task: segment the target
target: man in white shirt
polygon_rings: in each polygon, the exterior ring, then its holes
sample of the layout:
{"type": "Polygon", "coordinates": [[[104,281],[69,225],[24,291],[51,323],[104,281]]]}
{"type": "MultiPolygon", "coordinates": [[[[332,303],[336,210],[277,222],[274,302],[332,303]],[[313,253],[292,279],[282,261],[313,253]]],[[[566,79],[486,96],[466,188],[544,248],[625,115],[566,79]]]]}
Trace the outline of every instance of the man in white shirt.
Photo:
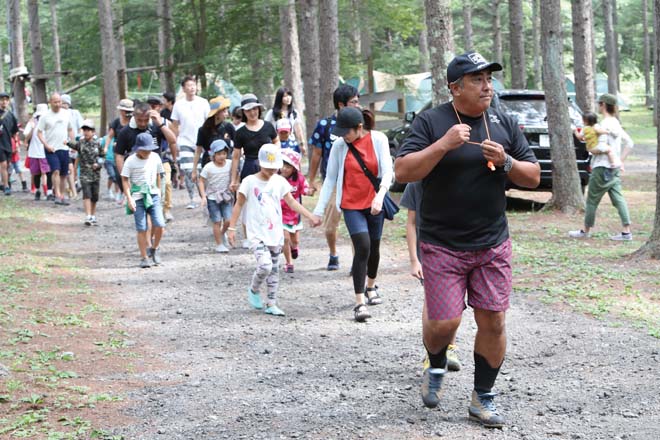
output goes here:
{"type": "Polygon", "coordinates": [[[67,205],[70,203],[63,199],[66,192],[66,177],[69,172],[69,148],[66,143],[69,140],[73,141],[75,137],[70,117],[70,112],[62,110],[62,101],[59,93],[53,93],[50,98],[50,111],[43,115],[40,119],[37,126],[37,136],[43,145],[46,152],[46,158],[51,168],[54,192],[56,197],[55,204],[62,205],[67,205]]]}
{"type": "Polygon", "coordinates": [[[207,100],[196,95],[197,89],[197,85],[195,79],[190,76],[186,76],[181,80],[181,85],[185,95],[185,99],[177,100],[173,106],[171,118],[172,122],[172,128],[177,137],[177,143],[179,150],[179,169],[185,176],[185,182],[190,200],[190,204],[186,208],[191,209],[195,207],[194,200],[195,185],[192,179],[192,170],[198,130],[203,124],[210,110],[210,106],[207,100]]]}

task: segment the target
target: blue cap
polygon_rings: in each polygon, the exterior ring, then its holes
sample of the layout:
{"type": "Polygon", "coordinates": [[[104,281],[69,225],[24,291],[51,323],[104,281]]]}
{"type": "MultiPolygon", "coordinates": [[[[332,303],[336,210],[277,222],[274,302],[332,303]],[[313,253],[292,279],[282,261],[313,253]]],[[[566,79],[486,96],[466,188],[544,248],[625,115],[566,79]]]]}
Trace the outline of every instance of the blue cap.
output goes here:
{"type": "Polygon", "coordinates": [[[158,148],[154,143],[154,139],[149,132],[144,132],[137,135],[135,143],[134,150],[139,151],[152,151],[158,148]]]}
{"type": "Polygon", "coordinates": [[[214,154],[223,150],[228,150],[229,147],[225,141],[221,139],[216,139],[218,140],[213,141],[211,145],[210,146],[211,155],[215,155],[214,154]]]}

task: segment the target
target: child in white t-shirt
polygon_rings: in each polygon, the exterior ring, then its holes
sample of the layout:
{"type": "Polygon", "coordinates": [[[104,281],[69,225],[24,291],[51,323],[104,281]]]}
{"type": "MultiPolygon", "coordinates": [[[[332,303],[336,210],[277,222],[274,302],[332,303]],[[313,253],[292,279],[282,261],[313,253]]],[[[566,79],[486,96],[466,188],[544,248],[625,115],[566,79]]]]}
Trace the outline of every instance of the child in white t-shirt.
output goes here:
{"type": "Polygon", "coordinates": [[[140,267],[147,268],[151,266],[148,257],[152,258],[155,265],[161,264],[159,244],[162,237],[165,223],[160,196],[161,177],[165,174],[159,154],[152,152],[158,148],[154,143],[153,138],[149,132],[138,134],[134,149],[136,153],[128,157],[124,163],[121,173],[124,193],[127,201],[127,214],[133,214],[137,232],[137,240],[141,257],[140,267]],[[148,250],[148,229],[147,216],[151,217],[153,242],[148,250]]]}
{"type": "Polygon", "coordinates": [[[264,309],[265,313],[277,316],[284,316],[284,312],[276,305],[279,276],[278,260],[284,243],[281,202],[282,198],[293,209],[310,220],[315,227],[321,222],[291,196],[291,187],[285,178],[276,173],[283,165],[281,150],[279,146],[272,144],[264,144],[258,152],[260,171],[256,174],[246,177],[240,185],[228,232],[229,243],[235,245],[235,226],[244,206],[246,210],[245,221],[248,241],[257,261],[257,267],[252,278],[251,285],[248,290],[248,301],[254,309],[264,309]],[[259,289],[265,280],[268,287],[267,301],[264,308],[259,289]]]}
{"type": "Polygon", "coordinates": [[[211,161],[205,165],[200,175],[199,188],[202,199],[202,204],[207,206],[210,218],[213,223],[213,233],[216,244],[216,252],[225,253],[229,251],[227,239],[225,234],[229,225],[229,221],[231,217],[233,204],[233,197],[229,187],[231,179],[231,160],[227,159],[229,148],[226,142],[222,139],[218,139],[211,143],[210,147],[211,161]]]}

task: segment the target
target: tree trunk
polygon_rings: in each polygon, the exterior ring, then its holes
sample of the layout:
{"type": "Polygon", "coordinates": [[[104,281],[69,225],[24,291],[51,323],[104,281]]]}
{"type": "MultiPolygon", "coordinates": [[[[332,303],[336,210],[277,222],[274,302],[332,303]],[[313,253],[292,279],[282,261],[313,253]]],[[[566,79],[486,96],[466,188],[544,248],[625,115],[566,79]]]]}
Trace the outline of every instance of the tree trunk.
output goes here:
{"type": "Polygon", "coordinates": [[[103,90],[105,114],[106,120],[101,122],[101,134],[106,130],[107,123],[105,122],[114,120],[117,116],[117,107],[119,100],[119,90],[117,76],[117,57],[116,44],[114,36],[111,4],[111,0],[98,0],[98,11],[100,28],[101,44],[101,49],[103,61],[103,90]]]}
{"type": "MultiPolygon", "coordinates": [[[[256,38],[256,47],[257,52],[252,56],[252,83],[253,93],[259,98],[266,108],[272,107],[272,94],[274,87],[272,63],[272,54],[270,48],[270,32],[258,32],[256,38]]],[[[261,4],[254,2],[252,5],[253,16],[256,23],[267,24],[272,18],[268,7],[265,3],[261,4]]]]}
{"type": "MultiPolygon", "coordinates": [[[[161,69],[159,76],[162,87],[168,92],[175,92],[175,87],[173,67],[174,63],[173,52],[172,25],[172,13],[170,0],[159,0],[157,4],[157,12],[160,23],[158,30],[159,62],[161,69]]],[[[222,63],[226,66],[229,63],[222,63]]]]}
{"type": "Polygon", "coordinates": [[[561,13],[560,0],[543,0],[541,4],[541,15],[543,19],[541,23],[542,37],[541,41],[543,61],[543,80],[547,109],[547,115],[551,149],[553,176],[553,194],[548,206],[566,213],[572,213],[583,208],[584,204],[577,167],[570,120],[566,103],[567,97],[563,64],[563,42],[561,28],[561,13]]]}
{"type": "Polygon", "coordinates": [[[428,35],[427,30],[424,26],[420,33],[419,40],[420,64],[420,72],[426,72],[430,71],[429,49],[428,44],[428,35]]]}
{"type": "Polygon", "coordinates": [[[428,35],[429,49],[431,64],[433,99],[433,105],[438,105],[448,101],[450,96],[447,85],[446,68],[447,70],[447,55],[453,51],[452,32],[451,0],[425,0],[425,18],[428,35]]]}
{"type": "Polygon", "coordinates": [[[295,0],[287,0],[287,3],[281,5],[279,9],[280,21],[280,34],[282,50],[284,85],[289,88],[292,92],[295,104],[302,119],[304,122],[304,109],[303,90],[301,74],[301,65],[299,43],[297,20],[297,16],[295,6],[295,0]]]}
{"type": "Polygon", "coordinates": [[[0,92],[5,92],[4,73],[4,55],[3,46],[4,45],[0,44],[0,92]]]}
{"type": "Polygon", "coordinates": [[[532,33],[533,55],[533,89],[541,89],[542,87],[541,53],[540,46],[540,0],[532,0],[532,33]]]}
{"type": "Polygon", "coordinates": [[[472,4],[471,0],[465,0],[463,3],[463,29],[464,51],[467,52],[473,50],[473,40],[472,17],[472,4]]]}
{"type": "Polygon", "coordinates": [[[339,82],[339,46],[338,23],[338,0],[321,0],[319,3],[319,37],[320,59],[324,61],[324,67],[321,71],[320,76],[320,110],[322,115],[329,115],[334,112],[333,93],[339,82]]]}
{"type": "Polygon", "coordinates": [[[612,20],[614,32],[615,50],[615,60],[616,72],[617,86],[617,90],[621,90],[620,79],[620,51],[618,27],[618,11],[617,4],[616,0],[612,0],[612,20]]]}
{"type": "MultiPolygon", "coordinates": [[[[57,4],[57,0],[50,0],[51,28],[52,36],[54,69],[57,73],[62,71],[61,63],[61,59],[59,39],[58,25],[57,4]]],[[[54,80],[55,82],[55,87],[57,91],[62,91],[62,80],[61,76],[57,75],[54,80]]]]}
{"type": "Polygon", "coordinates": [[[509,0],[509,24],[510,46],[510,60],[511,82],[511,87],[515,89],[522,89],[526,88],[526,72],[524,42],[524,30],[523,9],[522,0],[509,0]]]}
{"type": "Polygon", "coordinates": [[[27,0],[28,10],[28,17],[30,30],[29,35],[32,63],[32,73],[38,78],[32,79],[32,99],[34,104],[47,103],[46,79],[37,77],[44,74],[44,65],[42,48],[43,46],[41,34],[39,15],[39,0],[27,0]]]}
{"type": "MultiPolygon", "coordinates": [[[[21,4],[20,0],[7,0],[9,24],[9,30],[11,33],[11,68],[14,69],[25,67],[23,40],[21,16],[21,4]]],[[[20,123],[25,124],[28,120],[28,106],[25,93],[25,85],[26,81],[24,76],[17,76],[12,79],[12,87],[15,107],[14,111],[20,123]]]]}
{"type": "MultiPolygon", "coordinates": [[[[634,254],[639,257],[650,257],[656,259],[660,258],[660,129],[657,129],[657,148],[656,171],[656,199],[653,229],[648,241],[634,254]]],[[[654,19],[654,65],[655,87],[655,102],[654,107],[657,109],[660,105],[660,18],[657,13],[660,9],[660,0],[654,0],[653,3],[655,13],[651,14],[654,19]]],[[[655,123],[656,127],[660,127],[660,113],[655,112],[655,123]]]]}
{"type": "Polygon", "coordinates": [[[643,36],[643,65],[645,88],[645,107],[651,107],[653,100],[652,101],[653,96],[651,88],[651,80],[650,76],[651,64],[651,48],[649,31],[648,26],[648,0],[642,0],[642,14],[643,36]]]}
{"type": "Polygon", "coordinates": [[[123,21],[123,7],[121,2],[113,2],[112,7],[113,24],[115,28],[114,34],[115,36],[116,58],[117,59],[116,63],[119,98],[122,99],[126,98],[128,94],[128,89],[126,69],[127,69],[126,60],[126,56],[123,21]]]}
{"type": "Polygon", "coordinates": [[[572,3],[572,30],[575,84],[576,94],[576,102],[583,112],[590,111],[594,111],[595,96],[593,71],[594,67],[592,64],[593,56],[591,52],[593,45],[593,34],[592,11],[591,0],[574,0],[572,3]]]}
{"type": "Polygon", "coordinates": [[[603,8],[604,29],[606,56],[607,58],[606,69],[608,77],[608,92],[615,95],[618,93],[618,88],[616,50],[617,43],[615,39],[613,16],[613,7],[612,0],[602,0],[603,8]]]}
{"type": "MultiPolygon", "coordinates": [[[[300,0],[300,30],[299,39],[301,55],[301,71],[304,91],[306,132],[309,134],[313,133],[317,121],[321,118],[319,104],[320,59],[319,50],[318,19],[318,0],[300,0]]],[[[312,149],[308,149],[310,154],[312,149]]]]}
{"type": "Polygon", "coordinates": [[[362,30],[368,27],[365,22],[367,18],[361,14],[361,4],[364,3],[360,0],[350,0],[350,34],[349,36],[354,55],[362,54],[362,30]]]}
{"type": "MultiPolygon", "coordinates": [[[[501,27],[500,8],[501,0],[493,0],[491,5],[493,13],[492,21],[493,35],[493,47],[494,61],[503,64],[502,31],[501,27]]],[[[502,82],[503,76],[503,72],[499,71],[492,74],[502,82]]]]}

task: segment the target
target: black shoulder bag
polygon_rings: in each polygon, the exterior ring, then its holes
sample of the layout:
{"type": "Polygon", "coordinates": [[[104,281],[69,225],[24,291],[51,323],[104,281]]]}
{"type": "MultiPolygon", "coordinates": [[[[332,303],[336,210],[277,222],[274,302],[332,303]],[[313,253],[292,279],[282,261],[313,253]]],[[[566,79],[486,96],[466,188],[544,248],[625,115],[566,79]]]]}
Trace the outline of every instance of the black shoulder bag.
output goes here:
{"type": "MultiPolygon", "coordinates": [[[[376,177],[366,166],[358,151],[352,143],[346,143],[349,149],[353,155],[366,176],[371,182],[377,194],[379,192],[381,180],[376,177]]],[[[394,216],[399,212],[399,208],[390,196],[388,190],[383,200],[382,209],[384,213],[384,217],[388,220],[393,220],[394,216]]]]}

